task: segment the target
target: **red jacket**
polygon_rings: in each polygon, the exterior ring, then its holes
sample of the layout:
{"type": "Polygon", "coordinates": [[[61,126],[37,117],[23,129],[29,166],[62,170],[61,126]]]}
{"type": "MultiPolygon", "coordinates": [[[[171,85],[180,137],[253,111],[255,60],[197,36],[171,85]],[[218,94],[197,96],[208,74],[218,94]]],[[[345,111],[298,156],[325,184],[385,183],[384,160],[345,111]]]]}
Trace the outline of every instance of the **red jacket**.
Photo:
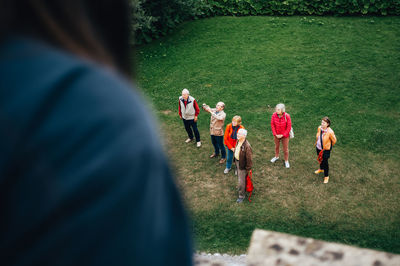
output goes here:
{"type": "Polygon", "coordinates": [[[290,115],[284,112],[281,117],[278,116],[276,112],[274,112],[271,118],[271,129],[274,136],[279,135],[283,135],[284,139],[285,138],[289,137],[289,133],[291,129],[292,125],[291,123],[291,119],[290,115]]]}
{"type": "MultiPolygon", "coordinates": [[[[233,129],[232,127],[232,123],[231,123],[227,125],[224,136],[224,143],[228,148],[230,150],[236,147],[237,139],[232,139],[231,137],[233,129]]],[[[241,124],[238,129],[244,128],[241,124]]]]}

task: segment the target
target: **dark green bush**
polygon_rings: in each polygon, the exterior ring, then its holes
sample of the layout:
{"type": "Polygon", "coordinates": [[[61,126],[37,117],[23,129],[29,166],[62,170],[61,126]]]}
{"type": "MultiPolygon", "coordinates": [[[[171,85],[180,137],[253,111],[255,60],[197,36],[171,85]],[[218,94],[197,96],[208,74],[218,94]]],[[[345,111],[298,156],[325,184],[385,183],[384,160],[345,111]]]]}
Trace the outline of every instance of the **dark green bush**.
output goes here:
{"type": "Polygon", "coordinates": [[[131,0],[131,11],[133,15],[132,27],[135,34],[135,43],[139,43],[148,42],[161,36],[165,35],[172,30],[175,26],[184,21],[202,16],[200,5],[204,2],[200,0],[131,0]]]}
{"type": "Polygon", "coordinates": [[[400,0],[206,0],[204,3],[204,9],[207,15],[237,15],[241,16],[254,15],[368,15],[400,15],[400,0]]]}
{"type": "Polygon", "coordinates": [[[203,17],[231,15],[235,16],[276,15],[337,15],[341,16],[346,15],[400,15],[400,0],[130,0],[133,16],[132,28],[135,33],[135,43],[139,43],[148,42],[161,36],[165,35],[169,32],[177,25],[183,21],[203,17]]]}

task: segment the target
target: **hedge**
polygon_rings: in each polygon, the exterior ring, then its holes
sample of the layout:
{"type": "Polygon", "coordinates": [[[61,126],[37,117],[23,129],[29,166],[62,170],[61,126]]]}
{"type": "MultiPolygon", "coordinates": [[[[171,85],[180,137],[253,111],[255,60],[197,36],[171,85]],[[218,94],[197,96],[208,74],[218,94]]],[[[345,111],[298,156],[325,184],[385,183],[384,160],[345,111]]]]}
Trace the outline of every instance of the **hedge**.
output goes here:
{"type": "Polygon", "coordinates": [[[400,0],[207,0],[206,3],[207,7],[202,7],[207,9],[207,15],[238,15],[242,16],[255,15],[368,15],[400,15],[400,0]]]}
{"type": "Polygon", "coordinates": [[[172,30],[178,24],[186,20],[215,16],[245,16],[268,15],[333,15],[337,16],[354,15],[378,15],[382,16],[391,15],[400,15],[400,0],[130,0],[133,15],[132,28],[135,33],[135,43],[138,44],[150,41],[166,34],[172,30]]]}

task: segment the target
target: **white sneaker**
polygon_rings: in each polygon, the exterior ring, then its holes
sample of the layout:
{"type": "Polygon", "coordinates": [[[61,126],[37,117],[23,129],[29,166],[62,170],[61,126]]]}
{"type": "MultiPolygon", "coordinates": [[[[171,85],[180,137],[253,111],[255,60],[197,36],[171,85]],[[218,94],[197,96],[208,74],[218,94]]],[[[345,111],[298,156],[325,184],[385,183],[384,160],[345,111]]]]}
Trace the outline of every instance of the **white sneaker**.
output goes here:
{"type": "Polygon", "coordinates": [[[189,138],[184,142],[187,143],[188,143],[192,141],[193,140],[189,138]]]}
{"type": "Polygon", "coordinates": [[[228,174],[231,169],[226,168],[224,171],[224,174],[228,174]]]}
{"type": "Polygon", "coordinates": [[[280,157],[273,157],[270,161],[272,162],[270,163],[275,163],[279,158],[280,157]]]}
{"type": "Polygon", "coordinates": [[[201,142],[199,142],[201,141],[197,142],[197,146],[198,148],[201,147],[201,142]]]}
{"type": "Polygon", "coordinates": [[[289,161],[285,161],[285,166],[286,168],[290,168],[290,166],[289,161]]]}

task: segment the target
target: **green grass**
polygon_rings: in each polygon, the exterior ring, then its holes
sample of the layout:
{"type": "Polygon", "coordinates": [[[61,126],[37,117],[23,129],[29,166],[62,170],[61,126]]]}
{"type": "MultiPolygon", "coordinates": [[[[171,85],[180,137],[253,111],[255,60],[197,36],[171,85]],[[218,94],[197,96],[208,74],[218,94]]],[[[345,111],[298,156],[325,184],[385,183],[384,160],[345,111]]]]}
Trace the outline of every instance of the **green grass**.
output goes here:
{"type": "Polygon", "coordinates": [[[256,228],[272,230],[392,252],[400,253],[400,28],[400,17],[306,17],[217,17],[182,24],[173,35],[138,48],[139,84],[155,107],[159,118],[168,153],[177,173],[179,183],[194,223],[193,228],[198,250],[216,252],[241,253],[246,251],[252,231],[256,228]],[[201,112],[198,123],[203,143],[201,150],[183,143],[187,136],[177,114],[177,100],[182,88],[188,88],[199,103],[214,105],[219,101],[225,101],[228,124],[234,115],[241,115],[254,151],[254,176],[255,190],[252,203],[236,204],[236,177],[231,173],[224,176],[222,166],[207,157],[213,152],[209,137],[209,114],[201,112]],[[279,102],[285,103],[292,117],[295,136],[290,142],[291,169],[285,169],[280,161],[273,165],[268,161],[274,154],[274,146],[269,124],[273,108],[279,102]],[[327,114],[338,139],[330,160],[330,184],[322,185],[322,176],[316,177],[312,172],[318,167],[314,148],[315,134],[321,118],[327,114]]]}

